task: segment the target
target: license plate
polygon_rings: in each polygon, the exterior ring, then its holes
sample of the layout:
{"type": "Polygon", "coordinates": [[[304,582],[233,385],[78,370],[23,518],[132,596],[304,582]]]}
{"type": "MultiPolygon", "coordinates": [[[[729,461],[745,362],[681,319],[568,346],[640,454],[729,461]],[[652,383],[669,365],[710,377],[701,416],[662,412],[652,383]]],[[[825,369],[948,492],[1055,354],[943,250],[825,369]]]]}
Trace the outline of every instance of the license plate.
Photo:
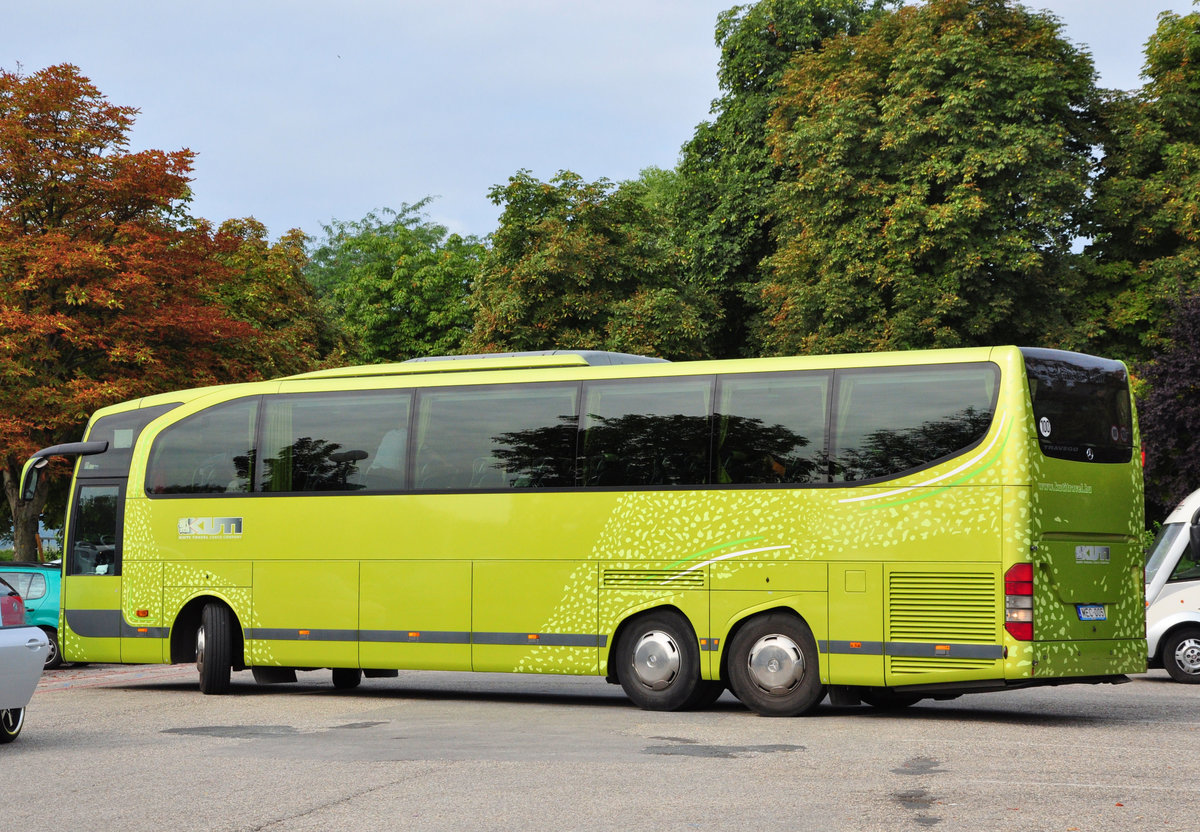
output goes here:
{"type": "Polygon", "coordinates": [[[1076,604],[1079,620],[1084,621],[1102,621],[1106,620],[1106,609],[1104,605],[1086,604],[1076,604]]]}

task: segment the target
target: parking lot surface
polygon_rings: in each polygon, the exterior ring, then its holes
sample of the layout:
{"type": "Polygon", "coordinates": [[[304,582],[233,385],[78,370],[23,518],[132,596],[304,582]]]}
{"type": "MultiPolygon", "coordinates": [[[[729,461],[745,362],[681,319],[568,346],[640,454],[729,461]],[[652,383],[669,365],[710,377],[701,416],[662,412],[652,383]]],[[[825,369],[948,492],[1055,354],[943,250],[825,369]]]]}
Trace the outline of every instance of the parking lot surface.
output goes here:
{"type": "Polygon", "coordinates": [[[1161,670],[1119,686],[1072,686],[969,696],[946,702],[924,702],[897,713],[822,705],[811,717],[772,720],[753,715],[728,694],[710,709],[685,713],[646,713],[631,706],[618,688],[592,678],[403,671],[396,679],[369,679],[354,691],[335,691],[328,671],[303,672],[297,685],[255,686],[248,672],[235,674],[231,696],[201,696],[193,667],[92,665],[45,672],[18,742],[0,749],[5,828],[284,830],[648,829],[955,830],[1198,830],[1194,788],[1200,778],[1200,687],[1172,683],[1161,670]]]}

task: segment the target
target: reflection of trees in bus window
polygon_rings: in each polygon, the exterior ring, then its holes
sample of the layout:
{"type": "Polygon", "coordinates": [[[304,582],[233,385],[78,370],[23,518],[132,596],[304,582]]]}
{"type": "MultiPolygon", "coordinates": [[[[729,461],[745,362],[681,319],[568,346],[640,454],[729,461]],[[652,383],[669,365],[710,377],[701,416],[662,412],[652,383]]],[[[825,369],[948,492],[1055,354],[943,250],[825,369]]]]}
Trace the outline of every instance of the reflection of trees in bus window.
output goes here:
{"type": "Polygon", "coordinates": [[[530,429],[502,433],[492,437],[495,466],[503,472],[509,485],[515,488],[569,487],[575,485],[575,459],[578,434],[577,418],[573,415],[558,416],[559,423],[530,429]]]}
{"type": "Polygon", "coordinates": [[[824,449],[832,374],[828,372],[750,374],[721,377],[718,384],[719,406],[715,424],[716,482],[731,484],[808,483],[826,481],[828,477],[824,449]]]}
{"type": "Polygon", "coordinates": [[[991,363],[945,367],[903,367],[840,371],[838,376],[833,415],[831,474],[834,481],[856,481],[891,476],[924,466],[961,451],[982,439],[992,421],[1000,373],[991,363]]]}
{"type": "Polygon", "coordinates": [[[149,493],[178,493],[203,494],[244,493],[251,489],[253,446],[258,408],[258,398],[237,400],[200,411],[165,429],[154,442],[146,474],[146,488],[149,493]]]}
{"type": "Polygon", "coordinates": [[[417,403],[415,430],[414,488],[422,490],[489,490],[542,487],[573,487],[578,383],[511,385],[422,390],[417,403]]]}
{"type": "Polygon", "coordinates": [[[834,477],[844,481],[855,481],[888,476],[923,466],[960,451],[978,441],[984,436],[992,420],[992,412],[967,409],[941,420],[927,422],[914,428],[880,429],[869,434],[858,447],[842,448],[834,463],[834,477]]]}
{"type": "Polygon", "coordinates": [[[701,485],[710,482],[711,407],[713,380],[710,376],[666,379],[638,379],[591,383],[586,386],[585,422],[581,443],[581,481],[584,486],[617,487],[701,485]]]}
{"type": "Polygon", "coordinates": [[[761,419],[747,418],[736,416],[720,416],[718,422],[718,439],[717,482],[730,484],[807,483],[825,481],[825,468],[822,463],[823,451],[820,447],[813,449],[811,440],[779,424],[766,426],[761,419]]]}
{"type": "Polygon", "coordinates": [[[411,391],[385,390],[306,394],[287,394],[266,398],[262,423],[263,457],[259,490],[280,493],[304,493],[337,491],[376,492],[401,490],[404,486],[411,391]]]}
{"type": "Polygon", "coordinates": [[[709,461],[710,419],[706,416],[628,414],[620,417],[604,417],[589,415],[589,426],[584,436],[583,484],[590,486],[657,486],[706,484],[709,480],[709,461]]]}
{"type": "Polygon", "coordinates": [[[340,444],[310,437],[300,437],[295,442],[280,449],[271,457],[264,458],[264,482],[271,483],[273,491],[335,491],[360,490],[365,487],[363,483],[355,481],[359,474],[358,463],[368,457],[367,452],[360,450],[342,451],[340,444]]]}

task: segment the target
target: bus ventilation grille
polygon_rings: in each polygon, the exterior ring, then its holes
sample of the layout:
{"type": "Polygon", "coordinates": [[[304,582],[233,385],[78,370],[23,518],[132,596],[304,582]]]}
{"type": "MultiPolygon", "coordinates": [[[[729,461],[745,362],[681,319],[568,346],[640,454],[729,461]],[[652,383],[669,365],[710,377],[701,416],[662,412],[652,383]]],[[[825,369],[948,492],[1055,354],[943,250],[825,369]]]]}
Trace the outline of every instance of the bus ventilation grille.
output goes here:
{"type": "Polygon", "coordinates": [[[602,575],[602,587],[609,589],[656,589],[660,588],[687,589],[702,588],[705,583],[704,573],[699,570],[690,571],[680,570],[646,570],[604,569],[602,575]]]}
{"type": "MultiPolygon", "coordinates": [[[[888,585],[888,615],[886,638],[889,642],[976,644],[994,644],[998,642],[998,578],[988,573],[895,572],[890,575],[888,585]]],[[[979,659],[892,656],[888,665],[893,673],[924,673],[932,670],[947,671],[992,667],[995,660],[979,659]]]]}

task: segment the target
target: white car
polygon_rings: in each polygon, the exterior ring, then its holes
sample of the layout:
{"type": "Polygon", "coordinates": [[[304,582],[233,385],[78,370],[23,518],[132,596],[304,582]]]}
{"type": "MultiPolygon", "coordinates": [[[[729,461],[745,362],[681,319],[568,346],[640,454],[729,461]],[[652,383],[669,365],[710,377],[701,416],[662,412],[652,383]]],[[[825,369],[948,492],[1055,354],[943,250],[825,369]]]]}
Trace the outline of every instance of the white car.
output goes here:
{"type": "Polygon", "coordinates": [[[47,636],[38,626],[25,625],[25,607],[20,595],[7,583],[0,578],[0,745],[16,740],[23,726],[25,709],[37,686],[49,649],[47,636]]]}
{"type": "Polygon", "coordinates": [[[1177,682],[1200,683],[1200,489],[1187,497],[1168,517],[1147,559],[1146,574],[1147,638],[1149,665],[1163,667],[1177,682]]]}

